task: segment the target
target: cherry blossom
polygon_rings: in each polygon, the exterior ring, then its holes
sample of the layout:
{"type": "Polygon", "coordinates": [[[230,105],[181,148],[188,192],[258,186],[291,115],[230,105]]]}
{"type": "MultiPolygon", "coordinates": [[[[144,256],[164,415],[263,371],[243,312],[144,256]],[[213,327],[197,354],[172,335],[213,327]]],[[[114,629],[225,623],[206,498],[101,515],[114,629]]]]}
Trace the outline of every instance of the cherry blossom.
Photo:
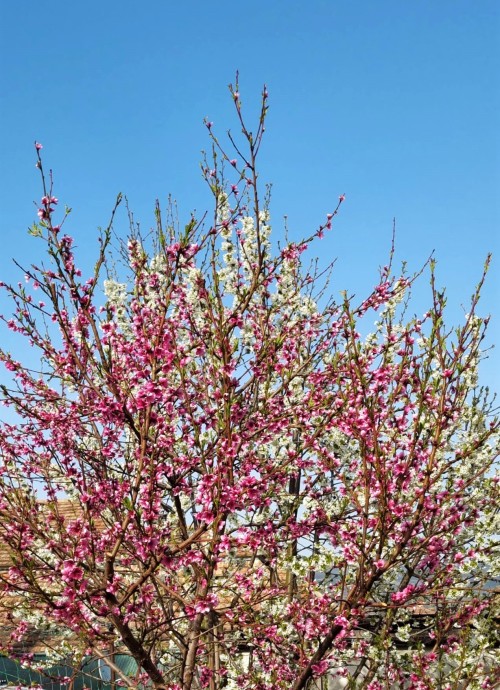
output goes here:
{"type": "Polygon", "coordinates": [[[43,192],[35,234],[45,240],[46,259],[24,271],[26,281],[1,287],[11,301],[13,313],[1,318],[20,343],[28,343],[42,361],[38,369],[1,348],[7,383],[1,387],[5,417],[0,426],[0,536],[12,562],[0,585],[0,605],[14,628],[1,653],[16,657],[19,642],[45,620],[59,643],[48,658],[78,665],[86,656],[107,660],[110,646],[135,658],[138,677],[120,676],[123,685],[173,690],[240,688],[259,690],[318,688],[327,676],[370,690],[389,687],[438,688],[436,677],[451,686],[495,688],[494,590],[489,585],[498,573],[498,421],[487,392],[476,385],[487,320],[478,315],[483,274],[462,324],[451,330],[444,322],[445,295],[436,286],[436,269],[430,264],[429,307],[423,316],[405,317],[413,285],[421,274],[394,273],[392,254],[365,299],[329,299],[324,267],[315,269],[307,255],[337,219],[344,193],[324,223],[301,241],[273,244],[269,198],[261,194],[256,163],[265,127],[269,93],[264,89],[257,127],[246,129],[237,83],[231,89],[242,141],[229,138],[228,152],[205,120],[216,156],[202,168],[214,201],[213,214],[179,227],[157,207],[155,239],[136,232],[116,248],[112,239],[115,210],[96,247],[95,274],[83,278],[72,238],[60,232],[68,212],[55,222],[57,200],[40,164],[43,192]]]}

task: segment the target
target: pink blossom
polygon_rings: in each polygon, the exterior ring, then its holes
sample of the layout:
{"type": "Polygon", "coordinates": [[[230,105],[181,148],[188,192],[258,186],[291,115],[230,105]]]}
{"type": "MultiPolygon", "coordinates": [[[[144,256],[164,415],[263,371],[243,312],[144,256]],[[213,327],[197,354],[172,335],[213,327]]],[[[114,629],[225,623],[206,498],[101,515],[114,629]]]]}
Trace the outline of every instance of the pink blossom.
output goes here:
{"type": "Polygon", "coordinates": [[[77,581],[83,579],[83,568],[71,560],[66,560],[68,561],[64,561],[63,566],[61,570],[61,574],[63,581],[68,582],[77,581]]]}
{"type": "Polygon", "coordinates": [[[329,666],[329,662],[327,660],[324,660],[312,665],[312,669],[315,676],[320,676],[324,674],[328,670],[329,666]]]}

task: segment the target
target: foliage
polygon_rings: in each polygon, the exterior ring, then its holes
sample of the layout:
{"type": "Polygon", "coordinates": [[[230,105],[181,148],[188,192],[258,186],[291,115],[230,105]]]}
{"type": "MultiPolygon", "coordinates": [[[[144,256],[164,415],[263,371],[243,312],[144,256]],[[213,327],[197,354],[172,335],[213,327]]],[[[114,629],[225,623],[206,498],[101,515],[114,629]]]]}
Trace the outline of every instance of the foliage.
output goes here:
{"type": "Polygon", "coordinates": [[[493,688],[495,683],[495,590],[486,584],[498,575],[498,479],[495,473],[499,427],[486,392],[477,386],[477,368],[487,321],[477,314],[482,277],[462,326],[450,330],[444,323],[445,294],[437,289],[431,261],[431,306],[423,318],[407,317],[409,293],[419,274],[393,276],[392,258],[371,294],[359,304],[346,294],[339,303],[328,298],[323,273],[302,260],[310,244],[328,232],[344,198],[309,239],[272,249],[268,195],[260,194],[256,162],[264,131],[268,95],[265,89],[256,133],[246,129],[237,83],[231,90],[241,134],[229,136],[229,154],[206,121],[214,160],[202,168],[214,198],[214,217],[179,228],[156,207],[156,231],[145,239],[134,227],[126,244],[113,248],[112,221],[101,237],[94,275],[85,281],[78,269],[71,239],[55,219],[57,202],[36,147],[44,188],[38,222],[30,231],[44,241],[49,262],[25,270],[26,284],[2,285],[14,304],[14,315],[3,320],[41,355],[42,367],[35,372],[5,350],[0,355],[12,378],[3,388],[3,403],[17,414],[0,426],[0,533],[12,566],[2,574],[2,605],[16,626],[3,652],[15,657],[23,636],[42,619],[52,627],[59,657],[76,666],[88,655],[105,659],[122,685],[189,690],[193,688],[299,689],[335,676],[362,688],[493,688]],[[131,654],[142,672],[126,676],[113,662],[115,649],[131,654]],[[361,335],[376,318],[373,333],[361,335]]]}

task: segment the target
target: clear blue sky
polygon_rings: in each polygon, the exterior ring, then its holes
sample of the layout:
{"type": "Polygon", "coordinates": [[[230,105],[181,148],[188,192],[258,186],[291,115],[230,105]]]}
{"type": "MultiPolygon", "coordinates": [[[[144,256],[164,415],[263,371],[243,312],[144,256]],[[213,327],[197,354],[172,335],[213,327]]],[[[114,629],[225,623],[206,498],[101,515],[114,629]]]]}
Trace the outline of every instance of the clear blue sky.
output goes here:
{"type": "MultiPolygon", "coordinates": [[[[415,270],[435,249],[440,283],[448,287],[451,321],[460,321],[461,307],[472,291],[487,251],[496,253],[482,308],[493,316],[489,342],[499,345],[483,369],[482,380],[500,391],[499,279],[500,275],[499,129],[500,99],[500,3],[496,0],[308,0],[237,2],[94,0],[83,2],[25,0],[2,3],[0,121],[2,132],[0,179],[1,277],[14,278],[11,256],[27,264],[38,259],[42,245],[25,232],[37,215],[32,201],[41,197],[32,141],[42,141],[45,164],[54,168],[56,195],[74,209],[68,229],[90,261],[98,225],[105,225],[118,190],[126,194],[137,219],[146,227],[152,224],[154,199],[177,198],[182,218],[194,208],[201,212],[210,202],[199,172],[200,150],[209,145],[202,119],[207,115],[221,134],[235,123],[227,87],[239,68],[244,105],[253,113],[264,81],[269,86],[271,110],[261,162],[262,178],[273,183],[273,214],[275,233],[281,233],[283,214],[287,215],[291,235],[298,237],[314,229],[344,191],[347,198],[333,233],[317,249],[324,259],[338,257],[332,290],[350,289],[361,296],[372,286],[389,250],[393,217],[397,218],[397,256],[415,270]]],[[[425,311],[425,289],[418,292],[415,310],[425,311]]],[[[117,226],[127,228],[124,213],[117,226]]]]}

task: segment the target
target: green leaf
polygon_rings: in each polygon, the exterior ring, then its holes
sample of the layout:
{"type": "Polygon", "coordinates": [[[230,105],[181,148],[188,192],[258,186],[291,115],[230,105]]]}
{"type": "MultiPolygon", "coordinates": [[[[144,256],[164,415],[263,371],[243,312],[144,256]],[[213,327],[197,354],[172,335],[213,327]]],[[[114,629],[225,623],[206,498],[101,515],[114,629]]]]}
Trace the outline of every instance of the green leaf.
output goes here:
{"type": "Polygon", "coordinates": [[[29,229],[28,227],[28,234],[29,234],[35,237],[41,237],[42,235],[42,230],[41,228],[38,224],[34,223],[33,224],[29,229]]]}

